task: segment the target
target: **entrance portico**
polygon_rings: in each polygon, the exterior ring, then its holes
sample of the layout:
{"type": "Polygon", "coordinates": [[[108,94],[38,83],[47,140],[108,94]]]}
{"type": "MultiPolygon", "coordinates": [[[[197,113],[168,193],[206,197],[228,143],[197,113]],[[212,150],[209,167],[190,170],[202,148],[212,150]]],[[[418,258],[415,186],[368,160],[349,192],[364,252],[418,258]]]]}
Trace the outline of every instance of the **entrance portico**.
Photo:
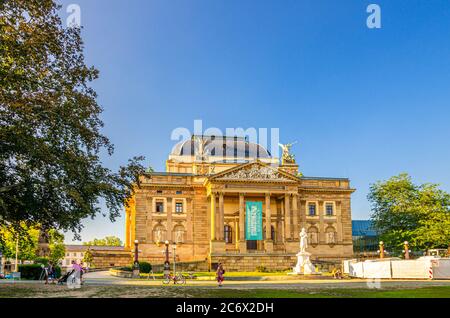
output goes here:
{"type": "Polygon", "coordinates": [[[245,253],[260,252],[271,253],[275,251],[285,252],[287,248],[287,242],[292,242],[298,239],[296,233],[299,229],[298,200],[298,178],[292,175],[281,172],[269,166],[258,162],[242,166],[236,169],[215,175],[205,181],[209,203],[210,237],[211,253],[245,253]],[[258,229],[263,233],[263,239],[256,241],[246,239],[246,215],[245,202],[262,202],[262,228],[258,229]],[[225,230],[235,232],[236,236],[224,235],[225,230]]]}

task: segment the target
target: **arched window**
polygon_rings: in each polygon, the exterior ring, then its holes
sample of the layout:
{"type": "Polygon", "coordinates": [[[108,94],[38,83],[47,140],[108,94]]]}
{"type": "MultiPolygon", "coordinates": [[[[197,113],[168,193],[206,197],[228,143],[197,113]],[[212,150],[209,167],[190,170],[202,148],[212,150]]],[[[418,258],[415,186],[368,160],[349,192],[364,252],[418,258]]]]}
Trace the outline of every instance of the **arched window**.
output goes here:
{"type": "Polygon", "coordinates": [[[318,244],[319,240],[318,235],[319,232],[317,228],[318,227],[312,226],[308,228],[308,240],[309,244],[314,245],[318,244]]]}
{"type": "Polygon", "coordinates": [[[232,232],[233,234],[232,227],[229,225],[225,225],[224,228],[224,235],[225,243],[232,243],[233,241],[233,237],[232,232]]]}
{"type": "Polygon", "coordinates": [[[153,230],[153,241],[157,243],[164,242],[166,239],[166,231],[165,227],[161,224],[159,224],[155,226],[153,230]]]}
{"type": "Polygon", "coordinates": [[[173,229],[173,238],[176,243],[184,243],[185,241],[185,230],[183,226],[181,225],[176,225],[173,229]]]}

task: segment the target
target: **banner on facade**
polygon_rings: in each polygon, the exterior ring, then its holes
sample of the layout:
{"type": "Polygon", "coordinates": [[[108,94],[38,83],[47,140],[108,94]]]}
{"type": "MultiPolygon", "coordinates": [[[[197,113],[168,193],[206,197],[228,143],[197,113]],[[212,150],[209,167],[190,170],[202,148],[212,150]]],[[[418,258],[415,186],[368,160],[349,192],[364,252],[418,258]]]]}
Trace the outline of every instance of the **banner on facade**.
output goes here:
{"type": "Polygon", "coordinates": [[[263,240],[262,225],[262,202],[258,202],[246,201],[246,240],[263,240]]]}

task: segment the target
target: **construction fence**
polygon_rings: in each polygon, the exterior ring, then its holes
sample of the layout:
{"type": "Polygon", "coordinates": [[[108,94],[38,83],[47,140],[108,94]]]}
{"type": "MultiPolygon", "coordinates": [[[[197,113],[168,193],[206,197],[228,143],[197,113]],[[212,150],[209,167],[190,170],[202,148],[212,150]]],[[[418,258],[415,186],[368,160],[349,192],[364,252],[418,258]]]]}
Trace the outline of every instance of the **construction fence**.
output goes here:
{"type": "Polygon", "coordinates": [[[381,279],[450,279],[450,258],[445,258],[430,256],[425,256],[414,260],[390,259],[367,260],[363,262],[359,262],[356,260],[347,260],[343,261],[343,272],[351,277],[364,278],[368,278],[372,279],[376,278],[381,279]]]}

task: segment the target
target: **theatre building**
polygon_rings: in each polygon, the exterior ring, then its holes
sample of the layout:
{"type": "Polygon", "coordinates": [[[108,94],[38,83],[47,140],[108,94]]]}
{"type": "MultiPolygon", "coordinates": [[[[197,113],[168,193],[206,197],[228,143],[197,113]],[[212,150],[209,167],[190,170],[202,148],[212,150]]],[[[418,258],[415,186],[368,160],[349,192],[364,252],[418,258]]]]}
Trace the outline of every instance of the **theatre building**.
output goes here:
{"type": "Polygon", "coordinates": [[[304,227],[308,234],[308,249],[313,260],[337,260],[351,257],[353,253],[352,240],[351,199],[352,189],[347,178],[307,177],[300,174],[294,158],[289,152],[290,145],[285,145],[282,158],[275,158],[262,146],[237,137],[194,136],[189,140],[183,141],[175,145],[166,162],[166,171],[147,173],[141,177],[141,185],[126,207],[126,232],[125,247],[132,249],[135,241],[139,241],[139,258],[156,264],[164,260],[164,242],[176,243],[176,256],[178,261],[205,261],[212,266],[221,261],[228,270],[240,270],[253,271],[258,266],[281,270],[294,266],[296,262],[296,254],[299,250],[299,233],[304,227]]]}

